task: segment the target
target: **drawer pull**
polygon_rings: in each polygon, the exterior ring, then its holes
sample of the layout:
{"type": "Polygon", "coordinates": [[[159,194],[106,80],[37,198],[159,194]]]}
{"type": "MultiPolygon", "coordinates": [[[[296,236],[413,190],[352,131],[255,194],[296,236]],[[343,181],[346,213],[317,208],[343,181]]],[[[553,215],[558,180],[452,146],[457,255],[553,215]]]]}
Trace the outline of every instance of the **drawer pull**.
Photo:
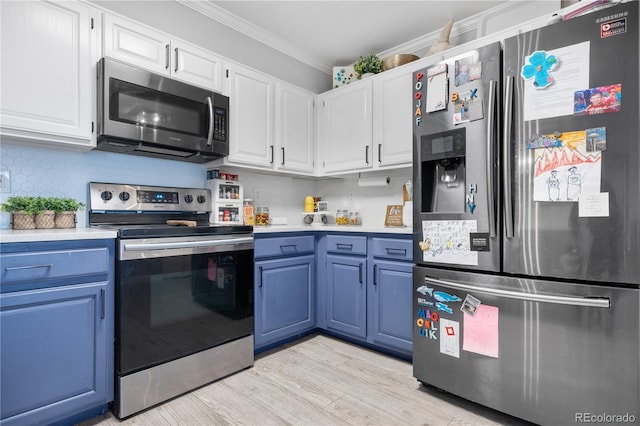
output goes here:
{"type": "Polygon", "coordinates": [[[386,248],[387,254],[392,255],[392,254],[405,256],[407,254],[407,250],[406,249],[392,248],[388,247],[386,248]]]}
{"type": "Polygon", "coordinates": [[[336,248],[340,250],[352,250],[353,248],[353,244],[341,243],[336,243],[336,248]]]}
{"type": "Polygon", "coordinates": [[[280,245],[281,251],[283,251],[287,248],[291,248],[295,251],[297,247],[297,244],[286,244],[284,245],[280,245]]]}
{"type": "Polygon", "coordinates": [[[43,264],[41,265],[31,265],[27,266],[11,267],[7,267],[6,266],[5,271],[23,270],[32,269],[46,268],[50,268],[53,267],[53,264],[43,264]]]}

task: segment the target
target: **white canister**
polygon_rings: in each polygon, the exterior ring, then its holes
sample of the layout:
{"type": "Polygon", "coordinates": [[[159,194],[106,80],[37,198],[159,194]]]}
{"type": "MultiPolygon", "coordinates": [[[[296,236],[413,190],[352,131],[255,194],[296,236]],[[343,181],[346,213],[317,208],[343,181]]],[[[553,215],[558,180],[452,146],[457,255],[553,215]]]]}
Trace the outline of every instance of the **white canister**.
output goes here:
{"type": "Polygon", "coordinates": [[[412,227],[413,223],[413,202],[411,201],[405,201],[402,213],[403,225],[407,227],[412,227]]]}

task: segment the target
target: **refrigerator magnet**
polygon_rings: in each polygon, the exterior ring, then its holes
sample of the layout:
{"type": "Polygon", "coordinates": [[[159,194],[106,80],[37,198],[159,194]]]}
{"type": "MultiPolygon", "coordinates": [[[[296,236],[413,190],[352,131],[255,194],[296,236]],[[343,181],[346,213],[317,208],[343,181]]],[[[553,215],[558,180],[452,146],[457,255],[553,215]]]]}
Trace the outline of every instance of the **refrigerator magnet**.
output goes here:
{"type": "Polygon", "coordinates": [[[476,314],[478,308],[481,303],[481,301],[473,296],[469,294],[467,294],[461,306],[460,310],[466,314],[473,316],[476,314]]]}
{"type": "Polygon", "coordinates": [[[536,51],[525,60],[525,64],[521,70],[521,76],[526,80],[533,80],[532,83],[535,88],[539,89],[543,89],[551,85],[555,81],[551,73],[558,65],[559,61],[558,57],[545,51],[536,51]]]}

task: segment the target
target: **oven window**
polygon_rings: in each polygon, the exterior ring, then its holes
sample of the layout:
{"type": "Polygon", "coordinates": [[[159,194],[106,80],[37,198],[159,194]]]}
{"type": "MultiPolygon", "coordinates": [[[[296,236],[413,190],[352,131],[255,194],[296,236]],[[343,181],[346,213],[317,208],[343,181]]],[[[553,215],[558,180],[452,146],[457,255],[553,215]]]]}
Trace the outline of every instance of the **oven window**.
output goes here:
{"type": "Polygon", "coordinates": [[[109,116],[111,120],[135,124],[146,127],[156,128],[195,136],[206,137],[208,129],[208,115],[204,102],[199,102],[111,78],[109,87],[110,93],[110,107],[109,116]]]}
{"type": "Polygon", "coordinates": [[[204,350],[253,333],[253,250],[121,261],[118,268],[116,337],[117,367],[119,375],[127,374],[204,350]]]}

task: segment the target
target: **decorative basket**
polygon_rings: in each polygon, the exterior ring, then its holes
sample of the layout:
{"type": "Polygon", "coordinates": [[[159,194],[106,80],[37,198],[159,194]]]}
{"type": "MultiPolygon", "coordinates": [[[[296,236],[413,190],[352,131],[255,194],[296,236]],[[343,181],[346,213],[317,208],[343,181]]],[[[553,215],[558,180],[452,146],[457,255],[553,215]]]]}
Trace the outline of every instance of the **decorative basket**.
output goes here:
{"type": "Polygon", "coordinates": [[[38,214],[35,215],[35,228],[40,229],[50,229],[55,227],[55,212],[52,210],[45,210],[38,214]]]}
{"type": "Polygon", "coordinates": [[[55,228],[76,228],[76,217],[75,212],[71,211],[67,211],[65,212],[57,212],[55,216],[55,228]]]}
{"type": "Polygon", "coordinates": [[[19,230],[35,229],[36,227],[35,225],[34,214],[30,213],[27,213],[23,211],[18,211],[11,214],[12,219],[12,229],[19,230]]]}

